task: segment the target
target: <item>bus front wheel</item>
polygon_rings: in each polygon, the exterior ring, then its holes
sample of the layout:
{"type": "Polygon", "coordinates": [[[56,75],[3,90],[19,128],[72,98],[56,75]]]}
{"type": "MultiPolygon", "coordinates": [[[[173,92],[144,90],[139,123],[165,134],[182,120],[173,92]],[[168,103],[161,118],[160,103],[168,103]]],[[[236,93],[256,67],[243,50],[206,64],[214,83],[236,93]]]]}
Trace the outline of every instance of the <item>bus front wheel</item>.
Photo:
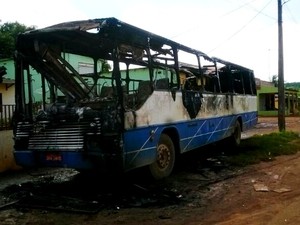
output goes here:
{"type": "Polygon", "coordinates": [[[164,134],[162,134],[159,140],[159,142],[157,146],[157,154],[156,161],[149,166],[150,172],[153,178],[158,180],[169,176],[171,173],[173,169],[175,161],[175,150],[174,145],[172,140],[168,135],[164,134]]]}

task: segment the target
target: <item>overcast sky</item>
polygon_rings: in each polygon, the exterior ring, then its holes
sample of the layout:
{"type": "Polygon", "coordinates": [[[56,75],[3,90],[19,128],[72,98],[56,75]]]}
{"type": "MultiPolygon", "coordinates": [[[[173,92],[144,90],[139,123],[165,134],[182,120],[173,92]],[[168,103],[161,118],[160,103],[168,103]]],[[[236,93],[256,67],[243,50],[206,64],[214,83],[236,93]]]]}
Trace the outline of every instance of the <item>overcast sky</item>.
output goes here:
{"type": "MultiPolygon", "coordinates": [[[[110,0],[106,1],[96,0],[53,0],[49,1],[37,0],[28,0],[24,1],[14,0],[6,1],[2,0],[0,17],[1,23],[17,21],[27,26],[33,25],[40,28],[63,22],[76,20],[113,17],[123,21],[168,38],[216,57],[253,69],[256,77],[269,81],[273,75],[278,74],[278,49],[277,0],[147,0],[110,0]]],[[[300,82],[300,73],[298,69],[300,62],[300,0],[282,0],[283,4],[284,75],[285,82],[300,82]]]]}

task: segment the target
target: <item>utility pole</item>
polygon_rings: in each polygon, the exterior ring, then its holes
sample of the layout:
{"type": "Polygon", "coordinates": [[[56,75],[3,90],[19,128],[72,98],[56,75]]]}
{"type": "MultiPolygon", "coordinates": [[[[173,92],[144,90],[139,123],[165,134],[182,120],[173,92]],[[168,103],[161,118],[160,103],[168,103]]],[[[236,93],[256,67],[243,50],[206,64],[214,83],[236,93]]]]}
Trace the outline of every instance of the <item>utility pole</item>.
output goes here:
{"type": "Polygon", "coordinates": [[[281,0],[278,0],[278,124],[279,130],[280,132],[285,131],[285,97],[284,78],[284,72],[283,51],[283,42],[282,21],[282,5],[281,0]]]}

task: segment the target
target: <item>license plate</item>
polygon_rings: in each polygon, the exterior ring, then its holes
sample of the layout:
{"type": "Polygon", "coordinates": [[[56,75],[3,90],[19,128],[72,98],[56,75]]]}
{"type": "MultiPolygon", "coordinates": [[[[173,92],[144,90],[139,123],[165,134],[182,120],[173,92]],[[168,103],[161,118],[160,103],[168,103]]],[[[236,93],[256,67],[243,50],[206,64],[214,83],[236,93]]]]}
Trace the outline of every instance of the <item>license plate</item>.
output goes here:
{"type": "Polygon", "coordinates": [[[62,161],[62,158],[61,154],[57,153],[47,153],[46,156],[46,161],[62,161]]]}

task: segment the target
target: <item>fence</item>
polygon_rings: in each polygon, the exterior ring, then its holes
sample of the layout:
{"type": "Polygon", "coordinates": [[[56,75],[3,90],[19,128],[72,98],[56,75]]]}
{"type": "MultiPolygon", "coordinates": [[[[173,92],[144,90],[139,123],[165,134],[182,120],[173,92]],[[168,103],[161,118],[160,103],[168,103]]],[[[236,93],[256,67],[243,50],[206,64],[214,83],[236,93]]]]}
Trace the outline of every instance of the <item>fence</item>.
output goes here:
{"type": "Polygon", "coordinates": [[[0,108],[0,130],[8,130],[12,129],[12,119],[15,108],[15,105],[1,105],[0,108]]]}

